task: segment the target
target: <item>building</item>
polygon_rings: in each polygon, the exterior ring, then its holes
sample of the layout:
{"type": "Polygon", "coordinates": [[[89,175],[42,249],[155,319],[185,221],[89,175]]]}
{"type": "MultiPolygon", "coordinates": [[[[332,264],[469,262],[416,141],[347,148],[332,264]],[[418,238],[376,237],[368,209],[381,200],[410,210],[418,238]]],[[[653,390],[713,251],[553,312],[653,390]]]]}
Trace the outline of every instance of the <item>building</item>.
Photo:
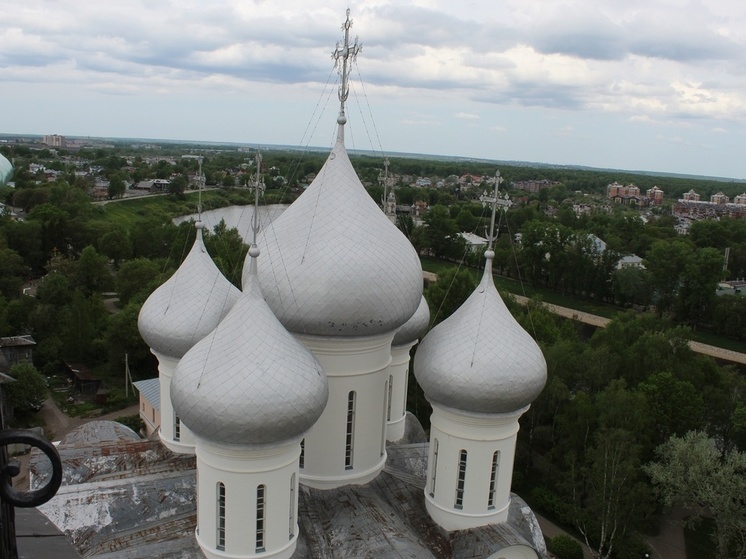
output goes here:
{"type": "Polygon", "coordinates": [[[647,190],[646,196],[650,201],[650,205],[656,205],[660,206],[663,202],[664,191],[657,186],[653,186],[652,188],[647,190]]]}
{"type": "MultiPolygon", "coordinates": [[[[536,519],[528,506],[510,491],[518,420],[544,386],[547,365],[536,343],[513,319],[492,283],[490,245],[483,281],[459,310],[425,336],[415,355],[414,371],[434,409],[430,442],[415,417],[404,412],[409,351],[429,323],[422,295],[423,275],[417,252],[367,193],[352,166],[345,145],[346,104],[351,59],[360,48],[349,40],[350,21],[347,17],[344,43],[333,52],[341,73],[337,140],[323,167],[306,191],[264,230],[255,229],[243,270],[242,291],[234,303],[196,244],[168,287],[154,291],[143,307],[138,326],[170,382],[160,382],[161,441],[190,461],[189,450],[163,434],[170,422],[192,435],[195,475],[170,471],[170,463],[137,486],[110,474],[62,491],[48,506],[49,514],[75,532],[88,557],[116,550],[130,557],[207,557],[211,559],[300,559],[376,557],[545,559],[546,549],[536,519]],[[204,314],[214,326],[204,333],[194,328],[204,314]],[[196,521],[194,536],[182,537],[196,521]]],[[[105,460],[100,469],[117,468],[105,460]]]]}
{"type": "Polygon", "coordinates": [[[33,348],[36,344],[31,335],[21,335],[19,336],[4,337],[0,338],[0,351],[5,359],[8,368],[20,363],[27,363],[31,364],[33,360],[33,348]]]}
{"type": "Polygon", "coordinates": [[[683,200],[688,201],[700,201],[700,194],[699,194],[692,189],[689,189],[691,190],[683,194],[683,200]]]}
{"type": "Polygon", "coordinates": [[[138,390],[140,407],[139,415],[145,427],[145,437],[150,438],[155,434],[159,433],[161,421],[160,398],[160,382],[158,378],[144,380],[133,382],[134,387],[138,390]]]}
{"type": "Polygon", "coordinates": [[[557,181],[552,181],[548,179],[541,179],[539,180],[535,180],[517,181],[510,184],[512,188],[532,193],[537,193],[541,190],[549,188],[561,184],[557,181]]]}
{"type": "Polygon", "coordinates": [[[51,135],[45,135],[43,138],[43,142],[46,146],[55,148],[59,147],[63,148],[67,146],[67,142],[65,136],[54,134],[51,135]]]}
{"type": "Polygon", "coordinates": [[[722,192],[719,192],[710,196],[710,203],[715,204],[724,205],[729,203],[730,201],[729,197],[722,192]]]}

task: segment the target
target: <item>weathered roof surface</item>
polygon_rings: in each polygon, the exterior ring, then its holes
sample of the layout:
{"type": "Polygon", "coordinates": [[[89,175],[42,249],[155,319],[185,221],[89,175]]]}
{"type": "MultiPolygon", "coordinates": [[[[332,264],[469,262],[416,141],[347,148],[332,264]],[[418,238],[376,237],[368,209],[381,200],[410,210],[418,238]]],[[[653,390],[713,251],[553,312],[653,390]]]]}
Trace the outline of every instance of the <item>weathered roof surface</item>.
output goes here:
{"type": "Polygon", "coordinates": [[[160,411],[160,382],[158,378],[153,378],[134,382],[133,384],[140,393],[141,397],[151,404],[156,410],[160,411]]]}
{"type": "MultiPolygon", "coordinates": [[[[86,436],[87,444],[61,444],[59,448],[65,469],[65,478],[57,496],[39,509],[59,528],[66,533],[82,556],[104,559],[204,559],[194,537],[196,518],[194,457],[173,454],[156,441],[111,441],[95,444],[86,436]]],[[[545,557],[544,543],[534,516],[520,498],[513,496],[508,523],[449,533],[438,527],[427,514],[423,496],[428,449],[421,426],[408,414],[406,444],[389,445],[386,468],[374,481],[362,486],[351,485],[331,490],[317,490],[302,486],[299,493],[299,543],[292,559],[404,559],[483,559],[510,545],[525,545],[538,549],[540,557],[545,557]]],[[[40,460],[34,455],[31,466],[33,481],[43,477],[43,472],[38,472],[40,460]]]]}
{"type": "Polygon", "coordinates": [[[44,557],[59,559],[80,559],[80,556],[62,532],[58,529],[40,512],[35,508],[16,508],[15,512],[16,540],[19,559],[38,559],[44,557]]]}
{"type": "Polygon", "coordinates": [[[29,335],[20,335],[22,336],[0,337],[0,347],[13,347],[24,346],[37,345],[33,338],[29,335]]]}

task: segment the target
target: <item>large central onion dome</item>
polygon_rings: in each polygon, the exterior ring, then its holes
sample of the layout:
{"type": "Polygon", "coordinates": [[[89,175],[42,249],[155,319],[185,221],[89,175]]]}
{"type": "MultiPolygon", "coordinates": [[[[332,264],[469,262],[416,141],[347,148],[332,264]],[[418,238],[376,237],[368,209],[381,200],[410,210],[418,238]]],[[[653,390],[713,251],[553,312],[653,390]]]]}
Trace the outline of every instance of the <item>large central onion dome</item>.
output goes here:
{"type": "MultiPolygon", "coordinates": [[[[171,386],[171,397],[175,411],[187,427],[198,436],[210,441],[233,445],[266,444],[291,439],[304,433],[317,421],[327,403],[328,391],[326,376],[315,357],[283,327],[264,301],[255,273],[249,272],[242,296],[215,330],[193,347],[178,363],[171,386]]],[[[254,245],[248,254],[254,268],[258,251],[254,245]]]]}
{"type": "Polygon", "coordinates": [[[415,356],[414,367],[416,377],[429,401],[448,407],[470,412],[485,413],[505,413],[518,411],[532,402],[539,394],[545,385],[547,373],[546,363],[541,350],[534,340],[515,320],[500,297],[493,282],[491,263],[495,253],[489,249],[485,254],[487,262],[482,280],[475,290],[458,310],[432,330],[422,341],[415,356]]]}
{"type": "Polygon", "coordinates": [[[266,300],[285,327],[295,333],[328,336],[367,336],[393,331],[403,325],[415,312],[420,302],[422,291],[422,272],[418,255],[408,240],[387,218],[363,187],[350,162],[340,133],[336,145],[312,184],[286,211],[263,231],[258,243],[267,257],[258,273],[266,300]]]}
{"type": "Polygon", "coordinates": [[[177,271],[163,284],[150,295],[142,307],[138,319],[138,328],[143,338],[150,348],[156,352],[179,359],[197,342],[213,330],[238,299],[241,292],[224,277],[207,252],[202,239],[202,222],[196,222],[197,237],[191,250],[177,271]]]}

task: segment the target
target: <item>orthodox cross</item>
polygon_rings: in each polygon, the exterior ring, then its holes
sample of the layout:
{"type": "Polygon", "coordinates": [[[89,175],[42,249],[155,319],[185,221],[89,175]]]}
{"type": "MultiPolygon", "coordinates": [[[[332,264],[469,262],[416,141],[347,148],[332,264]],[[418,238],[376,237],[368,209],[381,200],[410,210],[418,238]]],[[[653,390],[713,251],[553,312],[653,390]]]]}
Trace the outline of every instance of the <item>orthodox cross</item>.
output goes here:
{"type": "Polygon", "coordinates": [[[259,196],[264,193],[265,186],[262,180],[261,170],[262,164],[262,157],[260,152],[257,152],[255,160],[257,169],[255,179],[249,181],[248,186],[250,190],[253,189],[255,196],[254,210],[251,222],[251,227],[253,234],[252,245],[256,245],[257,235],[260,229],[258,208],[259,202],[259,196]]]}
{"type": "Polygon", "coordinates": [[[335,66],[338,70],[341,82],[339,87],[338,96],[340,103],[340,114],[338,118],[339,125],[346,123],[345,110],[345,103],[349,94],[349,74],[351,70],[351,65],[362,48],[362,44],[357,43],[359,38],[355,37],[353,45],[350,45],[350,30],[352,23],[349,17],[350,13],[349,7],[346,12],[346,20],[341,27],[344,32],[344,41],[341,45],[338,40],[335,50],[332,53],[332,58],[335,62],[335,66]]]}
{"type": "Polygon", "coordinates": [[[500,175],[499,169],[496,173],[494,196],[489,196],[485,190],[480,198],[480,200],[485,207],[488,203],[492,205],[492,210],[490,228],[488,236],[488,250],[492,250],[492,244],[497,239],[497,235],[495,231],[495,224],[496,210],[498,205],[500,206],[502,211],[505,212],[513,204],[509,197],[508,193],[506,192],[503,197],[499,197],[499,186],[504,180],[500,175]]]}

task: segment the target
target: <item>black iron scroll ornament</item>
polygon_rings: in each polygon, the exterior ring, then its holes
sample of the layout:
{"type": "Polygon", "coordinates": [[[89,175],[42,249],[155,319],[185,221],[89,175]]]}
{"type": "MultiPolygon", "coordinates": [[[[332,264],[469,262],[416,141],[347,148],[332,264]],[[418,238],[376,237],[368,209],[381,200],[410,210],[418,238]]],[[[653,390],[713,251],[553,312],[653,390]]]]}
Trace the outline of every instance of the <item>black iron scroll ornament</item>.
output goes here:
{"type": "Polygon", "coordinates": [[[12,487],[12,478],[18,475],[20,471],[17,461],[11,460],[0,469],[0,500],[20,508],[36,507],[49,501],[56,493],[60,486],[62,479],[62,466],[59,454],[54,446],[42,436],[32,431],[24,430],[5,430],[0,432],[0,447],[6,447],[13,444],[25,444],[39,449],[47,456],[51,463],[52,469],[51,477],[44,486],[36,490],[24,491],[18,491],[12,487]]]}

